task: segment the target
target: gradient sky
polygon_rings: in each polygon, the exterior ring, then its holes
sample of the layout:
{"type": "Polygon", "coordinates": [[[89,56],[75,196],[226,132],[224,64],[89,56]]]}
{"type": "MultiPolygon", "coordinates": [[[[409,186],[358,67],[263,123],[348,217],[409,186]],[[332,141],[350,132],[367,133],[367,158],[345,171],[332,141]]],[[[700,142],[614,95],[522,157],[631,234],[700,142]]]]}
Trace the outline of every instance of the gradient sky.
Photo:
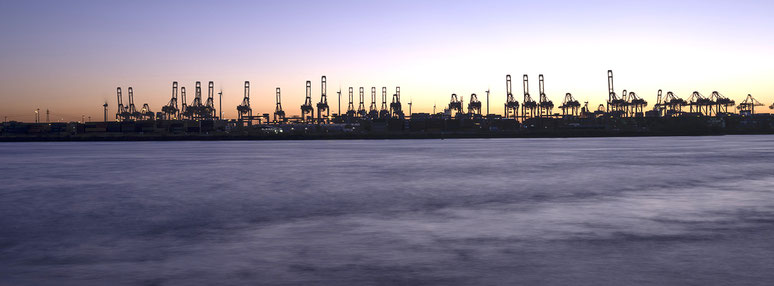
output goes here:
{"type": "MultiPolygon", "coordinates": [[[[291,115],[297,114],[304,99],[304,81],[313,81],[314,102],[319,101],[319,76],[327,75],[332,113],[337,112],[336,90],[350,87],[388,86],[391,95],[395,85],[400,85],[403,102],[414,101],[414,112],[430,112],[436,102],[440,111],[454,92],[468,100],[471,93],[477,93],[485,106],[484,91],[491,87],[491,113],[501,113],[505,95],[505,74],[514,75],[514,93],[521,102],[521,74],[530,74],[532,94],[537,94],[537,74],[545,74],[547,96],[559,104],[567,91],[594,107],[607,99],[606,70],[615,71],[617,91],[629,88],[653,104],[657,89],[671,90],[686,99],[694,89],[708,96],[714,89],[740,102],[749,92],[768,106],[774,99],[774,4],[770,1],[464,1],[250,1],[7,1],[0,1],[0,115],[12,120],[32,121],[34,108],[51,109],[52,120],[80,120],[81,113],[101,120],[103,103],[108,100],[111,115],[116,112],[115,88],[133,86],[137,108],[147,101],[156,112],[170,99],[172,80],[189,89],[189,103],[193,95],[194,81],[212,81],[224,91],[224,116],[234,118],[241,99],[243,81],[251,80],[253,113],[271,113],[274,109],[274,88],[282,87],[284,109],[291,115]]],[[[341,105],[346,110],[346,90],[341,105]]]]}

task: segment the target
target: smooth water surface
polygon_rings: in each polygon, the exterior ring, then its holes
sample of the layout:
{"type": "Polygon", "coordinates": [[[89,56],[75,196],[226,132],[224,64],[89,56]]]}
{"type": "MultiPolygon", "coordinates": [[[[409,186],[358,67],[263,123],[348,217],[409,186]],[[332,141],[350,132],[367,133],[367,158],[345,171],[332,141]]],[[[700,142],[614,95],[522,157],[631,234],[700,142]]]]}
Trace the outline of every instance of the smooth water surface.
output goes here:
{"type": "Polygon", "coordinates": [[[720,137],[330,141],[195,142],[0,143],[0,285],[407,285],[774,285],[774,136],[726,136],[720,137]]]}

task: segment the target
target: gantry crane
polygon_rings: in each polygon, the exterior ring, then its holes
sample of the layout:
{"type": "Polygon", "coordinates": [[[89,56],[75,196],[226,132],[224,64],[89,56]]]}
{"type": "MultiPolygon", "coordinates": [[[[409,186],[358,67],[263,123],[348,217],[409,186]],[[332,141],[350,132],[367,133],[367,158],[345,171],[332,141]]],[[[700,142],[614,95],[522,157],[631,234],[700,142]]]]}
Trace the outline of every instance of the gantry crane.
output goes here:
{"type": "Polygon", "coordinates": [[[376,100],[377,100],[376,93],[376,87],[372,87],[371,90],[371,104],[369,108],[369,115],[368,113],[369,118],[374,119],[378,118],[379,114],[379,111],[377,107],[376,100]]]}
{"type": "Polygon", "coordinates": [[[197,81],[195,85],[195,96],[193,100],[191,105],[187,107],[186,111],[189,118],[193,120],[197,120],[201,119],[201,115],[203,107],[201,96],[201,82],[197,81]]]}
{"type": "Polygon", "coordinates": [[[314,119],[314,107],[312,106],[311,89],[311,81],[306,81],[306,91],[305,102],[301,107],[301,113],[302,121],[306,122],[310,117],[313,121],[314,119]],[[307,114],[311,114],[309,118],[308,119],[307,114]]]}
{"type": "Polygon", "coordinates": [[[745,114],[754,115],[754,111],[756,106],[763,106],[765,105],[761,103],[754,98],[753,98],[751,94],[748,94],[748,95],[744,101],[740,103],[737,107],[737,108],[740,112],[740,114],[747,115],[745,114]]]}
{"type": "Polygon", "coordinates": [[[713,111],[712,108],[714,104],[710,98],[705,97],[700,93],[698,91],[694,91],[688,101],[689,108],[691,113],[698,113],[704,116],[711,116],[713,111]]]}
{"type": "Polygon", "coordinates": [[[347,112],[346,114],[348,118],[354,118],[357,114],[356,109],[355,111],[353,100],[354,100],[353,87],[349,87],[348,92],[348,98],[349,100],[347,112]]]}
{"type": "Polygon", "coordinates": [[[317,122],[324,124],[329,119],[330,115],[330,109],[327,100],[327,85],[326,76],[323,75],[321,78],[321,100],[317,105],[318,115],[317,122]],[[326,113],[324,118],[322,117],[324,112],[326,113]]]}
{"type": "Polygon", "coordinates": [[[251,106],[250,103],[250,82],[245,80],[244,87],[244,95],[243,100],[240,105],[237,106],[238,116],[238,120],[241,124],[247,119],[248,125],[252,125],[252,119],[253,119],[251,106]]]}
{"type": "Polygon", "coordinates": [[[172,97],[168,103],[168,104],[161,108],[164,115],[164,119],[169,120],[175,120],[179,118],[178,99],[178,82],[174,81],[172,87],[172,97]]]}
{"type": "Polygon", "coordinates": [[[506,95],[507,93],[506,101],[504,105],[504,114],[505,118],[512,118],[516,119],[518,117],[519,103],[520,102],[516,101],[512,93],[511,75],[510,77],[509,73],[506,77],[506,95]]]}
{"type": "Polygon", "coordinates": [[[456,94],[452,94],[451,97],[450,102],[448,106],[449,111],[451,116],[459,116],[459,114],[463,113],[463,107],[462,100],[460,100],[456,94]]]}
{"type": "Polygon", "coordinates": [[[659,115],[659,116],[663,116],[664,110],[665,112],[665,107],[663,99],[663,92],[660,88],[657,92],[657,97],[656,102],[653,107],[652,111],[659,115]]]}
{"type": "Polygon", "coordinates": [[[379,113],[379,117],[382,118],[387,118],[390,116],[390,112],[389,108],[387,104],[387,87],[383,87],[382,90],[382,101],[381,108],[379,113]]]}
{"type": "Polygon", "coordinates": [[[285,112],[283,111],[281,103],[281,96],[280,89],[278,86],[276,89],[276,105],[274,115],[274,122],[276,123],[285,122],[286,120],[285,112]]]}
{"type": "Polygon", "coordinates": [[[139,110],[136,109],[136,105],[134,103],[133,88],[129,86],[128,93],[130,104],[129,108],[130,110],[131,116],[132,116],[134,120],[143,120],[145,116],[146,115],[142,112],[142,108],[139,110]]]}
{"type": "Polygon", "coordinates": [[[117,87],[117,103],[116,120],[119,121],[126,121],[131,120],[131,115],[128,111],[128,108],[123,105],[122,100],[122,92],[121,87],[117,87]]]}
{"type": "Polygon", "coordinates": [[[542,118],[544,116],[549,117],[552,115],[552,110],[554,106],[553,102],[548,99],[544,91],[544,78],[543,74],[539,74],[539,95],[540,95],[538,104],[539,108],[539,113],[542,118]]]}
{"type": "Polygon", "coordinates": [[[713,91],[710,97],[710,101],[714,103],[715,107],[715,115],[719,115],[728,113],[728,107],[732,107],[736,105],[734,100],[732,100],[724,96],[717,91],[713,91]]]}
{"type": "Polygon", "coordinates": [[[478,99],[476,94],[472,92],[471,96],[470,101],[467,107],[468,109],[468,113],[474,115],[481,115],[481,109],[482,105],[480,101],[478,99]]]}
{"type": "Polygon", "coordinates": [[[522,105],[522,119],[532,118],[536,116],[538,105],[538,103],[532,99],[529,92],[528,75],[524,74],[523,77],[523,89],[524,93],[522,105]]]}
{"type": "Polygon", "coordinates": [[[578,116],[578,114],[581,104],[576,100],[574,98],[571,93],[566,93],[564,100],[561,106],[558,108],[562,110],[563,117],[564,116],[570,115],[573,116],[578,116]]]}
{"type": "Polygon", "coordinates": [[[338,116],[342,116],[341,112],[341,96],[342,92],[340,87],[338,91],[337,92],[337,98],[338,96],[337,104],[338,102],[337,114],[338,116]]]}
{"type": "Polygon", "coordinates": [[[140,111],[141,116],[143,119],[144,120],[155,120],[155,113],[152,111],[151,110],[148,103],[144,103],[140,111]]]}
{"type": "Polygon", "coordinates": [[[396,118],[403,119],[404,115],[402,111],[402,105],[400,101],[400,86],[396,87],[396,92],[393,96],[392,101],[390,105],[390,115],[391,117],[396,118]]]}
{"type": "Polygon", "coordinates": [[[629,92],[626,100],[627,108],[627,112],[629,117],[634,117],[643,116],[644,108],[649,104],[645,100],[641,98],[634,92],[629,92]]]}
{"type": "MultiPolygon", "coordinates": [[[[610,113],[617,113],[619,114],[625,112],[626,105],[626,99],[618,97],[614,90],[614,83],[613,74],[612,70],[608,70],[608,89],[609,91],[607,104],[606,111],[610,113]]],[[[625,90],[623,95],[622,93],[622,97],[626,97],[625,90]]]]}
{"type": "Polygon", "coordinates": [[[206,119],[211,119],[216,118],[216,110],[214,102],[214,82],[209,80],[208,85],[208,96],[204,106],[200,111],[200,117],[206,119]]]}
{"type": "Polygon", "coordinates": [[[663,105],[665,106],[664,115],[668,117],[677,116],[681,115],[683,111],[682,110],[683,106],[688,105],[688,102],[681,98],[677,96],[672,92],[668,91],[663,101],[663,105]]]}
{"type": "Polygon", "coordinates": [[[133,94],[133,88],[129,86],[128,91],[128,96],[129,102],[128,111],[129,115],[132,120],[137,120],[141,118],[142,114],[138,111],[137,111],[134,103],[133,94]]]}
{"type": "Polygon", "coordinates": [[[186,100],[186,90],[185,86],[180,88],[181,102],[181,109],[180,113],[181,119],[186,119],[191,120],[192,118],[192,111],[186,100]]]}
{"type": "Polygon", "coordinates": [[[357,112],[358,117],[360,118],[364,118],[368,115],[367,114],[364,104],[364,89],[365,88],[361,87],[359,89],[359,97],[360,101],[359,102],[359,106],[357,112]]]}

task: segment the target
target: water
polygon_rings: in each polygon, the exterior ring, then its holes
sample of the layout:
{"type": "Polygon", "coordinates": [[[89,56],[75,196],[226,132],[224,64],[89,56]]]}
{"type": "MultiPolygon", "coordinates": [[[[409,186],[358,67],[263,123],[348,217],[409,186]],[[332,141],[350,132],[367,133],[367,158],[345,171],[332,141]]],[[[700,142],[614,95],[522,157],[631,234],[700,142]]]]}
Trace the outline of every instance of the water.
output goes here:
{"type": "Polygon", "coordinates": [[[241,285],[245,284],[300,285],[772,285],[774,275],[774,136],[728,136],[720,137],[548,139],[225,142],[0,143],[0,285],[241,285]]]}

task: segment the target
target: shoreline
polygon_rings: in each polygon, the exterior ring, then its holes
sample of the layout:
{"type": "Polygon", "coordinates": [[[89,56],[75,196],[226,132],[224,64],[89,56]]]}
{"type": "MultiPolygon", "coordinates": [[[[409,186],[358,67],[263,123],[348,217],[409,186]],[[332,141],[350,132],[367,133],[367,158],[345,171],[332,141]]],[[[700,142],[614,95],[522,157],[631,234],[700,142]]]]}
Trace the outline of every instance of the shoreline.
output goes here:
{"type": "Polygon", "coordinates": [[[140,134],[63,135],[37,135],[15,136],[0,136],[0,142],[89,142],[152,141],[232,141],[236,140],[251,141],[258,141],[269,140],[273,141],[298,140],[395,140],[418,139],[487,139],[510,138],[593,138],[616,137],[679,137],[702,136],[747,135],[774,135],[774,131],[756,131],[734,132],[708,131],[682,132],[654,132],[632,131],[592,131],[588,130],[578,131],[552,131],[484,132],[480,133],[462,132],[427,132],[369,133],[347,134],[343,133],[331,134],[297,134],[279,135],[222,133],[212,134],[182,134],[178,135],[140,134]]]}

